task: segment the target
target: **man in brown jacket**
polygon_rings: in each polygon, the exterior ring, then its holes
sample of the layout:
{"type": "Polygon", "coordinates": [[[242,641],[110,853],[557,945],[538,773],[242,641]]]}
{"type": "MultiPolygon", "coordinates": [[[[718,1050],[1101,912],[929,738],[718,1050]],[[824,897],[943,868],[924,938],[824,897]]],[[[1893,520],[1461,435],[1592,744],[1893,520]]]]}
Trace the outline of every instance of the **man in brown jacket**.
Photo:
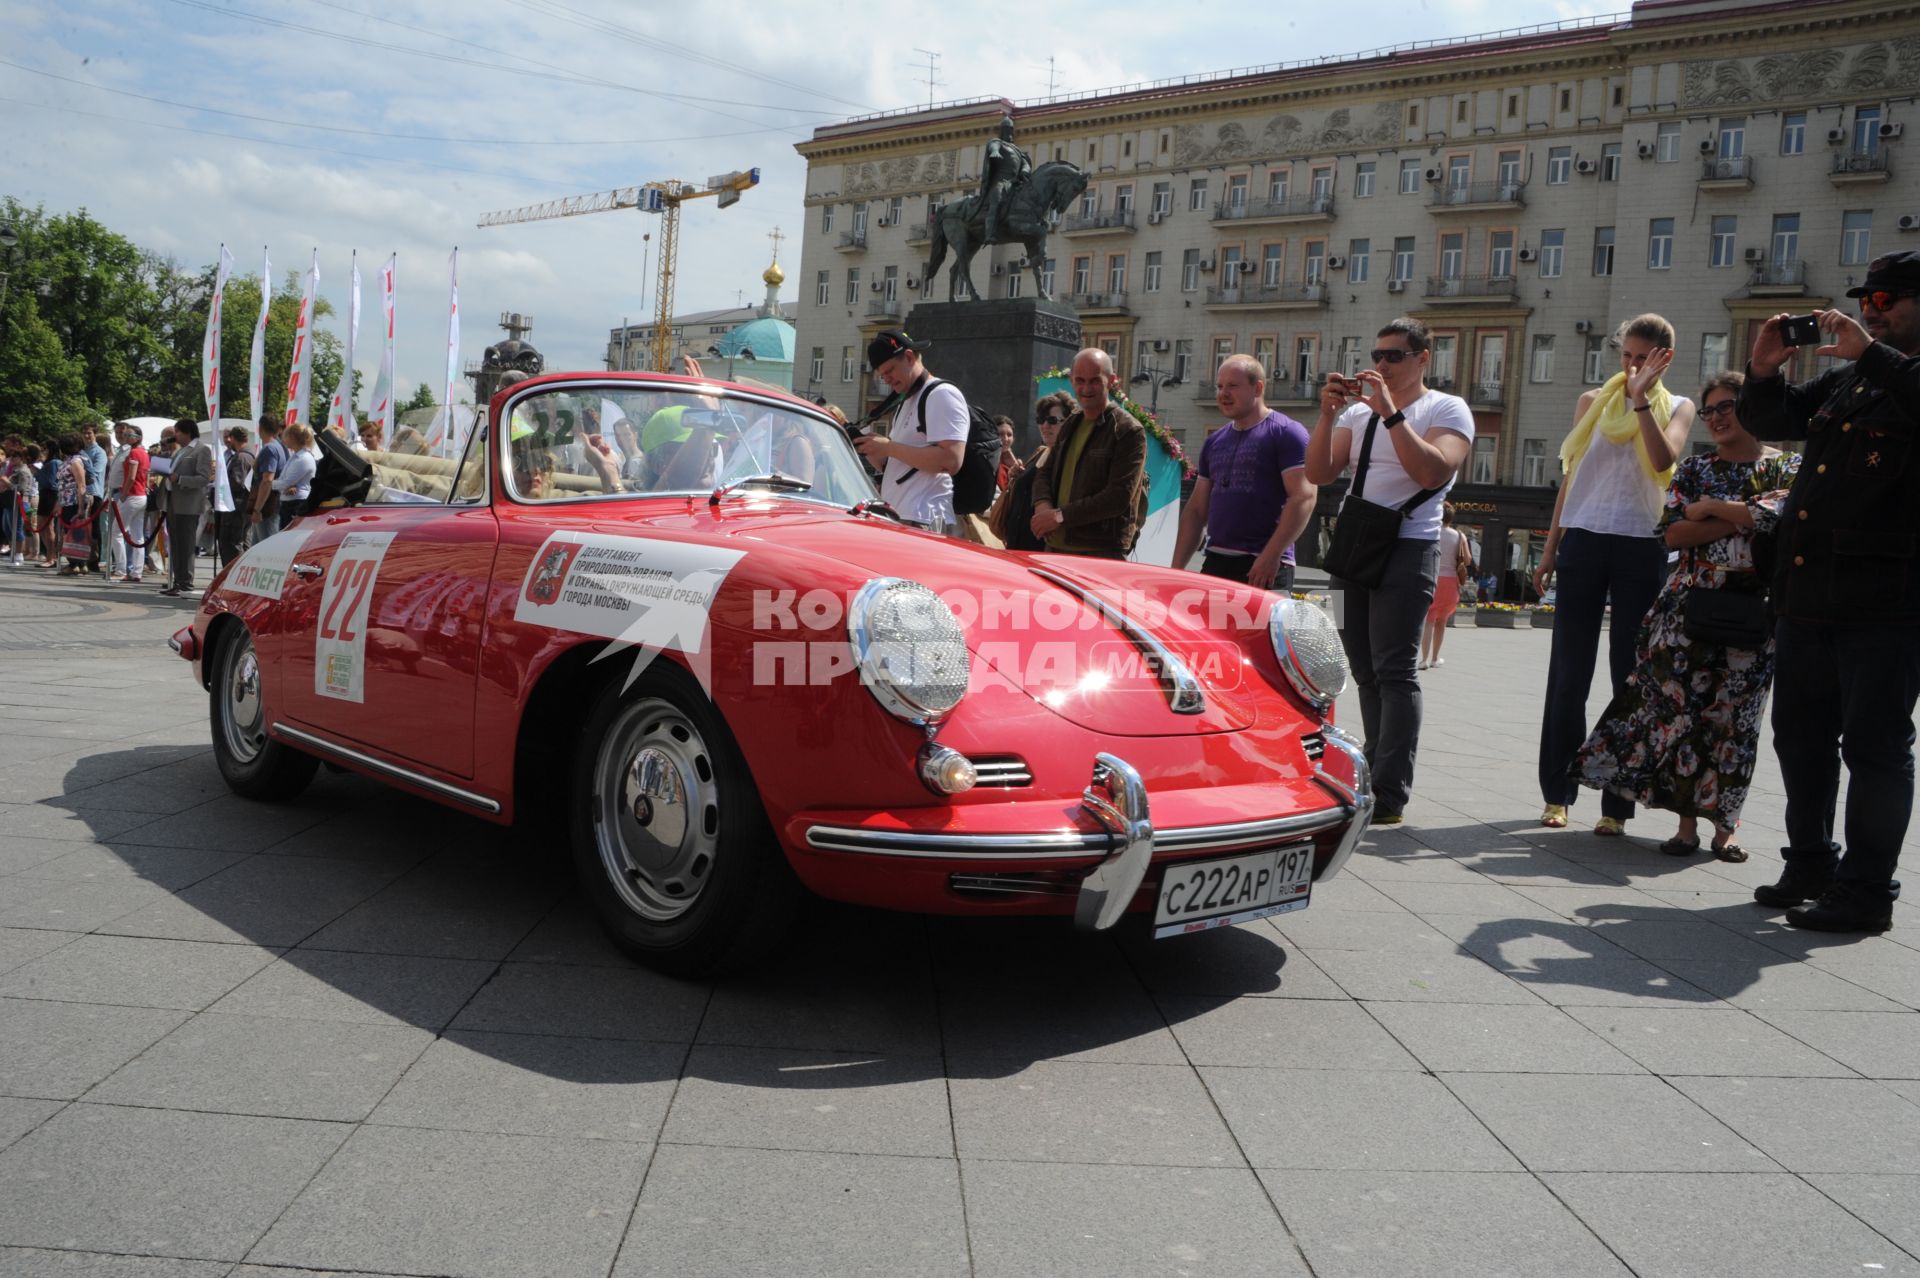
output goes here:
{"type": "Polygon", "coordinates": [[[1035,472],[1032,487],[1034,512],[1030,529],[1052,551],[1124,559],[1130,551],[1146,512],[1146,429],[1110,396],[1117,382],[1109,355],[1099,348],[1080,350],[1069,373],[1080,408],[1061,428],[1055,446],[1035,472]]]}

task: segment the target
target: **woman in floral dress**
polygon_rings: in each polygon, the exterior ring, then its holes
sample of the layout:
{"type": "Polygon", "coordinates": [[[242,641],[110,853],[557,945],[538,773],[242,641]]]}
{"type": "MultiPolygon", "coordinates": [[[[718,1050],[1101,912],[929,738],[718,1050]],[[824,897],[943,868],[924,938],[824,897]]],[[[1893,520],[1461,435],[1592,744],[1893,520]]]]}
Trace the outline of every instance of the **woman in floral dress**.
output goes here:
{"type": "Polygon", "coordinates": [[[1679,830],[1661,849],[1683,857],[1699,850],[1698,820],[1713,824],[1712,851],[1723,861],[1744,861],[1748,856],[1734,838],[1755,765],[1759,730],[1775,661],[1770,637],[1762,649],[1728,648],[1685,635],[1686,598],[1693,588],[1761,591],[1766,585],[1754,568],[1754,533],[1770,529],[1798,467],[1799,456],[1763,448],[1738,421],[1734,406],[1744,376],[1734,371],[1713,377],[1701,395],[1701,414],[1717,450],[1680,461],[1668,490],[1662,527],[1668,546],[1678,551],[1677,562],[1641,626],[1635,672],[1576,756],[1573,775],[1582,784],[1680,814],[1679,830]]]}

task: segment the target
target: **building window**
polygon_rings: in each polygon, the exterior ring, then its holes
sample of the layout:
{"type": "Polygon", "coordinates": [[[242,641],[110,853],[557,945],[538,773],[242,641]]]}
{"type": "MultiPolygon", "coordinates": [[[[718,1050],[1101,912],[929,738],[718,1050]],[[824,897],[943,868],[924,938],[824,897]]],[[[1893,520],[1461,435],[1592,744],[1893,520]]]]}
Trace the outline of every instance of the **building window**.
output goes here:
{"type": "Polygon", "coordinates": [[[1771,247],[1771,260],[1777,265],[1786,265],[1798,259],[1798,240],[1800,217],[1795,213],[1774,216],[1772,224],[1771,247]]]}
{"type": "Polygon", "coordinates": [[[882,283],[882,298],[889,302],[898,300],[899,267],[895,265],[889,265],[884,268],[882,283]]]}
{"type": "Polygon", "coordinates": [[[1163,218],[1170,214],[1172,205],[1171,183],[1164,181],[1154,183],[1152,190],[1151,215],[1163,218]]]}
{"type": "Polygon", "coordinates": [[[861,279],[861,270],[857,267],[851,267],[847,270],[845,303],[851,306],[858,304],[861,279]]]}
{"type": "Polygon", "coordinates": [[[1669,269],[1672,264],[1672,244],[1674,219],[1670,218],[1651,219],[1648,247],[1648,269],[1669,269]]]}
{"type": "Polygon", "coordinates": [[[1269,289],[1278,288],[1283,281],[1285,243],[1270,243],[1263,246],[1262,253],[1262,286],[1269,289]]]}
{"type": "Polygon", "coordinates": [[[1115,295],[1125,293],[1127,286],[1127,256],[1123,254],[1113,254],[1108,256],[1108,290],[1115,295]]]}
{"type": "Polygon", "coordinates": [[[1617,108],[1623,105],[1624,95],[1623,86],[1617,84],[1613,86],[1611,101],[1613,106],[1617,108]]]}
{"type": "Polygon", "coordinates": [[[1737,217],[1729,215],[1712,216],[1710,235],[1710,267],[1717,268],[1733,267],[1735,260],[1737,217]]]}
{"type": "Polygon", "coordinates": [[[1496,439],[1490,436],[1477,436],[1473,442],[1468,469],[1468,482],[1475,484],[1492,484],[1494,480],[1495,449],[1496,439]]]}
{"type": "Polygon", "coordinates": [[[1196,248],[1188,248],[1183,251],[1182,264],[1181,291],[1190,292],[1198,290],[1200,273],[1200,250],[1196,248]]]}
{"type": "Polygon", "coordinates": [[[867,231],[868,217],[868,205],[865,201],[852,205],[852,222],[851,231],[856,238],[864,237],[867,231]]]}
{"type": "Polygon", "coordinates": [[[1881,118],[1880,107],[1863,105],[1855,108],[1851,150],[1856,154],[1868,154],[1878,150],[1879,142],[1878,131],[1881,118]]]}
{"type": "Polygon", "coordinates": [[[1589,385],[1600,385],[1607,379],[1605,337],[1601,335],[1590,335],[1586,337],[1583,355],[1583,381],[1589,385]]]}
{"type": "Polygon", "coordinates": [[[1704,382],[1708,378],[1728,368],[1728,333],[1703,333],[1701,339],[1701,355],[1698,381],[1704,382]]]}
{"type": "Polygon", "coordinates": [[[1377,164],[1374,161],[1356,163],[1354,193],[1356,198],[1368,198],[1374,195],[1377,164]]]}
{"type": "Polygon", "coordinates": [[[1553,363],[1555,340],[1554,335],[1535,335],[1532,340],[1531,357],[1529,367],[1529,380],[1536,383],[1547,383],[1553,381],[1553,363]]]}
{"type": "Polygon", "coordinates": [[[1277,378],[1283,376],[1282,371],[1274,368],[1274,359],[1277,339],[1271,335],[1255,337],[1253,344],[1254,357],[1267,372],[1270,377],[1277,378]]]}
{"type": "Polygon", "coordinates": [[[1559,95],[1559,111],[1566,112],[1571,110],[1571,90],[1567,88],[1561,88],[1559,95]]]}
{"type": "Polygon", "coordinates": [[[1745,117],[1739,118],[1725,118],[1719,121],[1717,148],[1718,159],[1734,159],[1744,156],[1746,124],[1745,117]]]}
{"type": "Polygon", "coordinates": [[[1123,158],[1130,158],[1132,154],[1133,139],[1127,138],[1123,140],[1122,154],[1123,158]]]}
{"type": "Polygon", "coordinates": [[[1325,242],[1316,240],[1306,242],[1304,249],[1304,282],[1310,286],[1321,284],[1325,279],[1325,242]]]}
{"type": "Polygon", "coordinates": [[[1349,376],[1356,376],[1361,370],[1362,362],[1361,338],[1357,336],[1346,336],[1341,339],[1339,362],[1340,371],[1349,376]]]}
{"type": "Polygon", "coordinates": [[[1056,259],[1047,257],[1042,264],[1041,277],[1041,288],[1049,296],[1053,294],[1055,288],[1056,272],[1056,259]]]}
{"type": "Polygon", "coordinates": [[[1550,148],[1547,169],[1547,183],[1551,185],[1566,184],[1570,178],[1572,165],[1571,148],[1564,146],[1550,148]]]}
{"type": "Polygon", "coordinates": [[[1021,297],[1022,283],[1025,274],[1021,269],[1014,267],[1007,272],[1005,296],[1010,299],[1021,297]]]}
{"type": "Polygon", "coordinates": [[[1431,383],[1444,389],[1452,387],[1455,383],[1458,340],[1455,334],[1434,335],[1431,346],[1432,356],[1430,363],[1431,383]]]}
{"type": "Polygon", "coordinates": [[[1840,265],[1864,265],[1870,260],[1871,211],[1844,211],[1843,215],[1840,265]]]}
{"type": "Polygon", "coordinates": [[[1310,384],[1316,380],[1318,371],[1318,360],[1319,338],[1314,335],[1303,335],[1296,338],[1295,365],[1295,381],[1304,384],[1310,384]]]}
{"type": "Polygon", "coordinates": [[[1285,206],[1290,195],[1290,169],[1281,168],[1269,171],[1268,201],[1275,206],[1285,206]]]}
{"type": "Polygon", "coordinates": [[[1091,259],[1090,255],[1080,255],[1072,258],[1072,277],[1071,292],[1075,294],[1084,294],[1090,291],[1090,279],[1091,259]]]}
{"type": "Polygon", "coordinates": [[[1522,443],[1520,483],[1525,486],[1544,487],[1548,485],[1546,441],[1539,439],[1524,439],[1522,443]]]}
{"type": "Polygon", "coordinates": [[[1347,269],[1348,283],[1355,284],[1367,282],[1370,272],[1370,239],[1355,239],[1350,242],[1347,269]]]}
{"type": "Polygon", "coordinates": [[[1607,143],[1602,146],[1598,177],[1600,181],[1613,182],[1619,180],[1621,161],[1621,145],[1617,143],[1607,143]]]}
{"type": "Polygon", "coordinates": [[[1132,184],[1125,184],[1115,187],[1114,206],[1114,212],[1122,218],[1130,217],[1133,213],[1134,195],[1134,188],[1132,184]]]}
{"type": "Polygon", "coordinates": [[[1201,211],[1206,209],[1208,204],[1208,181],[1204,178],[1190,179],[1189,200],[1189,210],[1194,211],[1201,211]]]}
{"type": "Polygon", "coordinates": [[[830,204],[821,205],[821,232],[824,234],[833,232],[834,222],[834,205],[830,204]]]}
{"type": "Polygon", "coordinates": [[[1097,187],[1089,187],[1082,193],[1079,212],[1082,217],[1092,218],[1098,214],[1100,202],[1100,195],[1097,187]]]}
{"type": "Polygon", "coordinates": [[[1521,174],[1521,153],[1517,151],[1502,151],[1497,158],[1497,181],[1501,187],[1510,190],[1518,186],[1521,174]]]}
{"type": "Polygon", "coordinates": [[[1410,105],[1408,109],[1408,124],[1409,128],[1418,128],[1420,121],[1420,105],[1416,103],[1410,105]]]}
{"type": "Polygon", "coordinates": [[[1097,144],[1093,142],[1088,142],[1086,146],[1086,161],[1088,165],[1092,165],[1097,159],[1097,144]]]}
{"type": "Polygon", "coordinates": [[[854,380],[856,368],[855,355],[855,348],[851,346],[842,346],[841,379],[842,383],[848,383],[854,380]]]}
{"type": "Polygon", "coordinates": [[[1226,192],[1226,205],[1229,210],[1238,215],[1243,215],[1246,209],[1250,177],[1244,173],[1229,177],[1226,192]]]}
{"type": "Polygon", "coordinates": [[[1468,100],[1465,98],[1461,98],[1456,101],[1456,123],[1466,123],[1468,116],[1468,100]]]}
{"type": "Polygon", "coordinates": [[[1506,100],[1506,117],[1513,120],[1518,117],[1520,99],[1518,94],[1509,94],[1506,100]]]}
{"type": "Polygon", "coordinates": [[[1399,193],[1404,194],[1418,193],[1421,179],[1421,162],[1417,159],[1403,159],[1400,164],[1399,177],[1399,193]]]}
{"type": "Polygon", "coordinates": [[[1160,291],[1162,270],[1162,251],[1149,251],[1145,256],[1145,274],[1144,285],[1146,293],[1154,293],[1160,291]]]}
{"type": "Polygon", "coordinates": [[[1609,276],[1613,275],[1615,228],[1610,226],[1595,228],[1592,261],[1592,273],[1596,276],[1609,276]]]}
{"type": "Polygon", "coordinates": [[[1540,273],[1543,278],[1559,278],[1563,272],[1565,237],[1565,228],[1548,228],[1541,231],[1540,273]]]}
{"type": "Polygon", "coordinates": [[[1450,190],[1465,190],[1471,183],[1471,157],[1466,155],[1453,155],[1448,159],[1447,185],[1450,190]]]}
{"type": "Polygon", "coordinates": [[[821,270],[816,273],[816,305],[821,306],[829,305],[831,299],[831,270],[821,270]]]}
{"type": "Polygon", "coordinates": [[[1681,125],[1677,122],[1663,123],[1658,126],[1656,142],[1656,161],[1660,163],[1674,163],[1679,159],[1680,137],[1681,125]]]}
{"type": "Polygon", "coordinates": [[[1237,292],[1241,283],[1241,275],[1240,266],[1243,254],[1242,246],[1237,245],[1224,247],[1219,250],[1217,260],[1219,273],[1223,287],[1237,292]]]}
{"type": "Polygon", "coordinates": [[[1410,280],[1414,274],[1415,237],[1405,236],[1394,238],[1393,260],[1390,278],[1403,282],[1410,280]]]}
{"type": "Polygon", "coordinates": [[[1489,275],[1495,277],[1511,277],[1513,272],[1515,232],[1510,229],[1489,232],[1489,275]]]}
{"type": "Polygon", "coordinates": [[[1440,274],[1443,279],[1456,280],[1462,278],[1464,271],[1464,233],[1447,233],[1440,236],[1440,274]]]}
{"type": "Polygon", "coordinates": [[[1780,147],[1780,155],[1792,155],[1804,153],[1807,121],[1807,115],[1803,111],[1783,114],[1780,147]]]}
{"type": "Polygon", "coordinates": [[[1184,382],[1190,380],[1193,356],[1193,342],[1189,339],[1177,339],[1174,344],[1173,374],[1175,378],[1184,382]]]}
{"type": "Polygon", "coordinates": [[[1217,385],[1219,369],[1234,353],[1235,339],[1231,337],[1215,337],[1211,344],[1211,361],[1212,377],[1217,385]]]}
{"type": "Polygon", "coordinates": [[[824,347],[811,347],[809,369],[809,385],[818,384],[824,380],[824,347]]]}

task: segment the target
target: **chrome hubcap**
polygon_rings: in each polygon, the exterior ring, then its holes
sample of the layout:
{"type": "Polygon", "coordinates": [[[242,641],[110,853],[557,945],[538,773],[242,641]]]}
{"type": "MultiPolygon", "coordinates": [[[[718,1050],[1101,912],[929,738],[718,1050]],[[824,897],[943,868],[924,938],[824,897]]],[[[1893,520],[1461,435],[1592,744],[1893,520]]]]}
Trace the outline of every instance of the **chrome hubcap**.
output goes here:
{"type": "Polygon", "coordinates": [[[243,635],[228,641],[224,663],[222,731],[229,752],[238,762],[247,763],[256,758],[265,745],[264,719],[257,657],[249,636],[243,635]]]}
{"type": "Polygon", "coordinates": [[[711,755],[695,726],[674,705],[657,699],[642,699],[625,708],[612,724],[595,762],[593,800],[597,850],[608,881],[631,911],[653,922],[667,922],[682,916],[696,903],[709,880],[717,856],[719,815],[717,782],[711,755]]]}

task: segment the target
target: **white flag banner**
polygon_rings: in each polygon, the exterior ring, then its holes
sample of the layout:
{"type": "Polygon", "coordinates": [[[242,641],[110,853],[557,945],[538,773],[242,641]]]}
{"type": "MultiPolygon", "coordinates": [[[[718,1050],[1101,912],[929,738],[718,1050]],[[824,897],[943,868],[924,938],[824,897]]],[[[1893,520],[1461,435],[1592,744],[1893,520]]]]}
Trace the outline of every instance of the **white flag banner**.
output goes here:
{"type": "MultiPolygon", "coordinates": [[[[450,252],[449,263],[450,297],[448,336],[443,404],[452,405],[454,388],[458,381],[460,372],[459,359],[459,323],[457,261],[458,250],[457,246],[450,252]]],[[[450,449],[456,431],[443,428],[441,442],[444,450],[450,449]]]]}
{"type": "Polygon", "coordinates": [[[283,425],[309,424],[311,380],[313,310],[320,280],[318,252],[316,247],[305,283],[296,326],[283,425]]]}
{"type": "Polygon", "coordinates": [[[381,273],[382,302],[385,325],[385,334],[381,359],[369,406],[369,419],[379,425],[378,441],[381,448],[386,448],[390,442],[394,423],[393,400],[393,384],[395,341],[395,277],[397,258],[395,254],[390,256],[381,273]]]}
{"type": "Polygon", "coordinates": [[[356,427],[353,408],[354,386],[354,362],[361,307],[361,278],[358,270],[356,249],[351,258],[348,323],[342,372],[330,402],[327,425],[351,442],[355,439],[356,427]]]}
{"type": "Polygon", "coordinates": [[[263,262],[261,274],[261,300],[259,313],[252,337],[249,366],[249,387],[250,429],[256,427],[265,413],[265,344],[272,294],[270,253],[263,246],[263,262]]]}
{"type": "Polygon", "coordinates": [[[233,257],[221,244],[203,346],[203,387],[211,438],[209,445],[212,451],[214,463],[213,509],[222,513],[232,511],[233,505],[227,482],[225,448],[219,432],[220,412],[221,337],[224,289],[233,265],[233,257]]]}

